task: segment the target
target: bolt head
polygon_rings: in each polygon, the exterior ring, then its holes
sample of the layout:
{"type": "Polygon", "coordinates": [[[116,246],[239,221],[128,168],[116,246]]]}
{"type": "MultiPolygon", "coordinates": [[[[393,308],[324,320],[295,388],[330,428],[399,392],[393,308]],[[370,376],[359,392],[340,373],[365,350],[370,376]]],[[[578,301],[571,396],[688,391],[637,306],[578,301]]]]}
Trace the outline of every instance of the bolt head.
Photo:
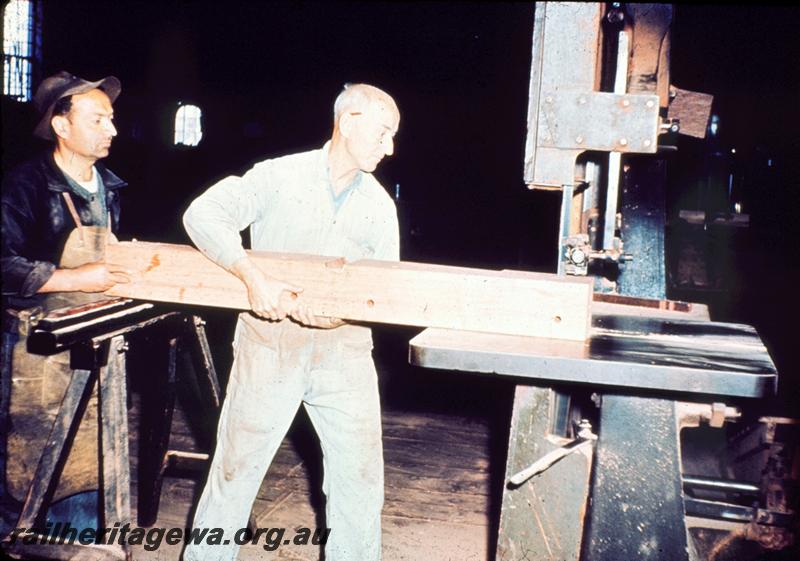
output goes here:
{"type": "Polygon", "coordinates": [[[577,265],[582,265],[586,260],[586,256],[585,252],[581,249],[575,247],[570,254],[571,261],[577,265]]]}

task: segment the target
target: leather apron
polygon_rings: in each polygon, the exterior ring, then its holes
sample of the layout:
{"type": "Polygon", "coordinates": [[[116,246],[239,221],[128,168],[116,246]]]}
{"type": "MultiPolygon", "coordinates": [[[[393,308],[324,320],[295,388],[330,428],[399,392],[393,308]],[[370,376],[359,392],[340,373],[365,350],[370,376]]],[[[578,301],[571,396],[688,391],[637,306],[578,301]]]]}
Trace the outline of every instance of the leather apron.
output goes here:
{"type": "MultiPolygon", "coordinates": [[[[29,354],[26,349],[28,327],[20,323],[20,338],[13,351],[10,408],[10,426],[7,448],[7,490],[12,497],[21,501],[25,498],[72,374],[69,351],[47,356],[29,354]]],[[[97,391],[95,386],[84,414],[59,481],[53,500],[99,488],[98,463],[97,391]]],[[[107,243],[116,240],[108,227],[83,226],[68,192],[63,194],[76,226],[67,239],[58,268],[68,269],[103,260],[107,243]]],[[[101,293],[65,292],[48,294],[44,304],[44,314],[60,308],[71,307],[109,298],[101,293]]]]}

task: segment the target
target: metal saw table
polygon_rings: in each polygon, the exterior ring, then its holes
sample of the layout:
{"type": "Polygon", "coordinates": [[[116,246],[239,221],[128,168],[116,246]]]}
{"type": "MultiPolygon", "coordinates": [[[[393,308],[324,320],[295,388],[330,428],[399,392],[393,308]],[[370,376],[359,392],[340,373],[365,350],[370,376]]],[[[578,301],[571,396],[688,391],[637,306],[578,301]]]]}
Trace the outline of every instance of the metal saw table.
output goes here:
{"type": "Polygon", "coordinates": [[[508,484],[504,490],[497,555],[497,560],[574,559],[597,561],[628,559],[689,560],[695,558],[686,530],[679,432],[687,401],[704,402],[709,416],[725,414],[718,397],[755,398],[773,395],[777,385],[777,371],[756,330],[747,325],[712,322],[683,314],[627,306],[605,305],[595,310],[589,340],[581,342],[428,329],[409,341],[410,362],[418,366],[519,378],[512,415],[505,481],[545,454],[572,444],[553,430],[560,412],[553,387],[593,390],[600,409],[596,445],[563,457],[552,467],[518,485],[508,484]]]}

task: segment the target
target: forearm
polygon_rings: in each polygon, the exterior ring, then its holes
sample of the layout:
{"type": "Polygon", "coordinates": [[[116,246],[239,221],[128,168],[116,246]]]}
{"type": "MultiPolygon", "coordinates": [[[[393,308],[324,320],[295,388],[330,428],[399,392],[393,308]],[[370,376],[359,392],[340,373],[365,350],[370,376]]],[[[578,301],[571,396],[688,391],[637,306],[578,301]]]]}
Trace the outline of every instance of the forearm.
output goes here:
{"type": "Polygon", "coordinates": [[[264,274],[247,255],[246,255],[236,260],[229,268],[230,271],[246,285],[250,286],[259,280],[259,276],[264,274]]]}
{"type": "Polygon", "coordinates": [[[43,293],[54,292],[104,292],[118,283],[125,283],[130,281],[130,272],[122,267],[117,265],[102,262],[86,263],[74,269],[56,269],[48,280],[37,292],[43,293]]]}
{"type": "Polygon", "coordinates": [[[74,270],[68,269],[56,269],[46,283],[38,289],[37,293],[68,292],[73,292],[82,290],[82,286],[80,280],[80,276],[76,274],[74,270]]]}

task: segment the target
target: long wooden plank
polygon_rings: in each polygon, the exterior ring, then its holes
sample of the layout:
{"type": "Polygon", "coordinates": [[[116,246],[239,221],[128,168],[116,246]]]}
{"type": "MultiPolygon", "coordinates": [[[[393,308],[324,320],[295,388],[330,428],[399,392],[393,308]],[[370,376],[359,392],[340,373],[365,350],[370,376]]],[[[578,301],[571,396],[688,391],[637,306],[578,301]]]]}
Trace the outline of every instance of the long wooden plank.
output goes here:
{"type": "MultiPolygon", "coordinates": [[[[348,263],[340,258],[250,251],[250,256],[263,271],[274,277],[302,287],[299,299],[320,315],[350,320],[577,340],[586,340],[589,325],[592,284],[590,279],[566,279],[550,274],[515,271],[497,271],[407,262],[393,262],[366,260],[348,263]]],[[[141,242],[122,242],[108,245],[106,259],[134,271],[133,282],[117,285],[106,294],[138,299],[242,309],[249,309],[245,286],[235,276],[216,265],[191,246],[141,242]]]]}

